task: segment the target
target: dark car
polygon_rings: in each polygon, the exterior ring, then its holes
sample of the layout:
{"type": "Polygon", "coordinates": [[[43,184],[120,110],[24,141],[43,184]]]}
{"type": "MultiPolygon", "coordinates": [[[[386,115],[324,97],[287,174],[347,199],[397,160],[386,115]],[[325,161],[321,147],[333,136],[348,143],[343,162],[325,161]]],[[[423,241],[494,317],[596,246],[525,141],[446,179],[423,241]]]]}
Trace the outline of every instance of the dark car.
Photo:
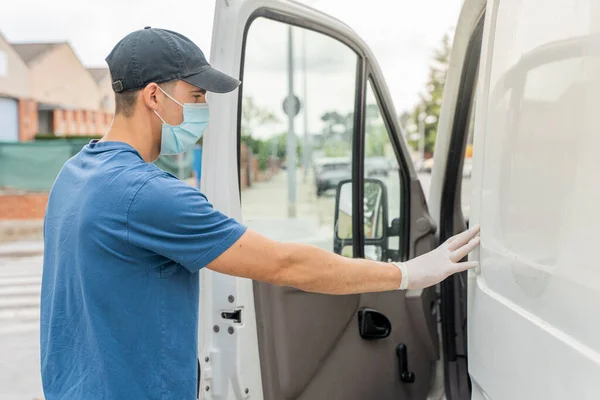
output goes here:
{"type": "Polygon", "coordinates": [[[317,196],[321,196],[325,192],[331,189],[335,189],[340,181],[351,178],[351,163],[349,159],[344,159],[332,158],[330,159],[324,159],[317,163],[315,176],[316,192],[317,196]]]}

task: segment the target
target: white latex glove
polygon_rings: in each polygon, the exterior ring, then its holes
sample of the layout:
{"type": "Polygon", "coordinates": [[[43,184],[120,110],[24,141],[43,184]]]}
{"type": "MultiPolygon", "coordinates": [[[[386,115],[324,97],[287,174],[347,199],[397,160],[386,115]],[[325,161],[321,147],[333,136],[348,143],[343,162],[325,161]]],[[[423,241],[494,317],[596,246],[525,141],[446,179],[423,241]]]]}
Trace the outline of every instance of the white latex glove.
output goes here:
{"type": "Polygon", "coordinates": [[[454,273],[460,272],[477,267],[479,263],[474,261],[460,263],[458,262],[466,256],[479,245],[480,239],[477,235],[481,229],[477,225],[461,233],[450,238],[436,249],[409,261],[402,263],[393,263],[402,271],[402,280],[400,289],[420,289],[435,285],[454,273]]]}

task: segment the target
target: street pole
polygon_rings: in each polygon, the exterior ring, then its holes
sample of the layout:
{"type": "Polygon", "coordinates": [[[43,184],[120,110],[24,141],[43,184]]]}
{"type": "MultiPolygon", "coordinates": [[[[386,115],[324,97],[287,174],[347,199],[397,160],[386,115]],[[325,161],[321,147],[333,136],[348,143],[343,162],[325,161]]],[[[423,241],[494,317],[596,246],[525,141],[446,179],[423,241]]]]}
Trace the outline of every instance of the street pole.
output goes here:
{"type": "Polygon", "coordinates": [[[294,82],[293,47],[292,26],[289,26],[288,31],[288,92],[289,106],[287,111],[288,119],[288,124],[287,147],[286,153],[287,157],[288,183],[288,217],[292,218],[296,218],[296,139],[294,131],[294,114],[291,110],[291,100],[294,95],[294,82]]]}
{"type": "Polygon", "coordinates": [[[303,174],[304,182],[306,183],[308,175],[309,161],[309,157],[311,152],[308,135],[309,134],[308,125],[307,102],[307,78],[306,55],[306,30],[302,29],[302,40],[303,80],[303,120],[304,132],[303,155],[303,174]]]}
{"type": "Polygon", "coordinates": [[[419,116],[418,114],[419,126],[420,139],[419,144],[419,151],[422,157],[423,162],[425,159],[425,139],[424,118],[424,114],[425,112],[422,105],[419,109],[419,116]]]}

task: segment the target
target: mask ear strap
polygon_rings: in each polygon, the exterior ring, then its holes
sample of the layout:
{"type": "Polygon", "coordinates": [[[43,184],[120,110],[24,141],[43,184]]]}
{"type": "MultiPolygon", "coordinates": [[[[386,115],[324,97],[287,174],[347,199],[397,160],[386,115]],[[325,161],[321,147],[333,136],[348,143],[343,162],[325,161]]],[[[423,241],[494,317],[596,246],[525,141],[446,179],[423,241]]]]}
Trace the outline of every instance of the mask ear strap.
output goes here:
{"type": "Polygon", "coordinates": [[[158,114],[156,110],[153,110],[153,111],[158,117],[162,122],[162,123],[166,124],[165,120],[158,114]]]}
{"type": "Polygon", "coordinates": [[[159,85],[158,87],[163,93],[164,94],[173,101],[182,107],[184,107],[183,104],[180,103],[170,95],[163,90],[159,85]]]}

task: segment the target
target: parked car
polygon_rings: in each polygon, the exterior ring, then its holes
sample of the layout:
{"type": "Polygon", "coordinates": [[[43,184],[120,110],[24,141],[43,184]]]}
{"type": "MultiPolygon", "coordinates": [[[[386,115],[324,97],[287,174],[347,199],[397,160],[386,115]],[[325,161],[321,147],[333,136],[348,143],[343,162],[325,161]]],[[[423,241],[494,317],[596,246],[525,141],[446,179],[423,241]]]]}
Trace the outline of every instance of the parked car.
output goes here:
{"type": "Polygon", "coordinates": [[[351,176],[351,162],[349,158],[325,158],[317,161],[315,168],[315,178],[316,192],[317,196],[321,196],[328,190],[336,188],[339,182],[345,179],[349,179],[351,176]]]}
{"type": "Polygon", "coordinates": [[[391,168],[392,170],[391,164],[389,159],[385,157],[369,157],[365,159],[365,171],[367,176],[372,177],[370,176],[381,175],[387,177],[391,168]]]}

